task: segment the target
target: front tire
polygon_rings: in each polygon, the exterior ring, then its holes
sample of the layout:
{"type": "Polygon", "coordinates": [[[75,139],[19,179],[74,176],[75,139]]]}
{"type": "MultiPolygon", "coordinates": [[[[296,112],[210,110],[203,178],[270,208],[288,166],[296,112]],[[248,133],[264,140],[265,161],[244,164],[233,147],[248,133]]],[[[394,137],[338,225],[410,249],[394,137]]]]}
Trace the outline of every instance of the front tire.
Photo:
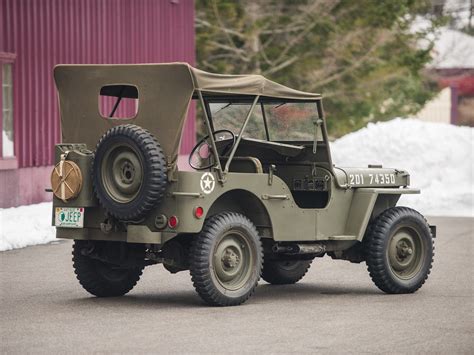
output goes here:
{"type": "Polygon", "coordinates": [[[412,293],[419,289],[427,279],[432,266],[434,251],[433,241],[429,226],[424,217],[415,210],[405,207],[393,207],[385,211],[375,219],[369,227],[366,237],[365,243],[367,251],[366,261],[370,275],[376,286],[384,292],[393,294],[412,293]]]}
{"type": "Polygon", "coordinates": [[[206,221],[201,233],[195,237],[192,243],[190,253],[190,272],[195,289],[205,302],[213,306],[233,306],[243,304],[254,292],[260,277],[263,261],[263,250],[259,235],[253,223],[243,215],[231,212],[214,215],[206,221]]]}
{"type": "MultiPolygon", "coordinates": [[[[100,297],[113,297],[122,296],[132,290],[139,280],[143,270],[144,266],[121,268],[114,264],[109,263],[84,255],[85,250],[92,248],[108,254],[112,256],[117,255],[120,242],[105,242],[91,241],[75,240],[73,246],[73,267],[77,278],[84,289],[93,295],[100,297]]],[[[125,244],[128,253],[132,252],[137,256],[144,255],[145,251],[144,246],[135,244],[131,245],[125,244]]]]}
{"type": "Polygon", "coordinates": [[[305,275],[309,269],[312,262],[312,260],[269,260],[264,262],[263,270],[262,274],[262,278],[267,282],[274,285],[279,285],[294,284],[301,280],[305,275]]]}

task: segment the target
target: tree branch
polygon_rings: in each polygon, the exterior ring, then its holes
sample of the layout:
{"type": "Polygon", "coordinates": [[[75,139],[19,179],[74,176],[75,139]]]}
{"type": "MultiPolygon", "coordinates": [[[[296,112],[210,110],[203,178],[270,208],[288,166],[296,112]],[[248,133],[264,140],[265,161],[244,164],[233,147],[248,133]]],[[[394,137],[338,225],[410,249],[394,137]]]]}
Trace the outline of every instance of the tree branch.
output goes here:
{"type": "Polygon", "coordinates": [[[276,66],[273,67],[263,73],[265,75],[269,75],[277,72],[289,66],[295,62],[299,59],[297,56],[294,56],[276,66]]]}
{"type": "Polygon", "coordinates": [[[221,30],[222,30],[226,38],[230,45],[231,48],[232,46],[235,50],[235,53],[237,53],[241,59],[247,62],[250,60],[240,52],[234,41],[232,39],[227,30],[227,28],[224,24],[220,17],[220,16],[217,4],[217,0],[213,0],[212,2],[214,14],[221,30]]]}

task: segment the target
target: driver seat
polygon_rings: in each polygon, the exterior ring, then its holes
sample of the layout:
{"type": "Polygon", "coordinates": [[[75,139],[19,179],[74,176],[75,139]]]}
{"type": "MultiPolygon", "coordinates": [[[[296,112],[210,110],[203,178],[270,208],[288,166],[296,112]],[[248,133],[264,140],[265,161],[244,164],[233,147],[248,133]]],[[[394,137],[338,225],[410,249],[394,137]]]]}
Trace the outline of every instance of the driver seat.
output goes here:
{"type": "MultiPolygon", "coordinates": [[[[235,157],[233,158],[228,171],[234,172],[245,173],[254,173],[263,174],[263,168],[262,164],[258,158],[249,156],[243,157],[235,157]]],[[[225,164],[227,160],[225,157],[221,163],[225,164]]]]}

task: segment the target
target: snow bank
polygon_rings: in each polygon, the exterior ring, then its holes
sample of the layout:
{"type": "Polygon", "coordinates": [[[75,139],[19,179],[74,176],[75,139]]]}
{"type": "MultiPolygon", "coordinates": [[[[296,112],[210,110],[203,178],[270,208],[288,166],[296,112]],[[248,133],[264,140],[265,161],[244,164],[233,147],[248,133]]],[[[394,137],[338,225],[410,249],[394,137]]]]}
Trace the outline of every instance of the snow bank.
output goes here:
{"type": "Polygon", "coordinates": [[[401,198],[399,204],[415,208],[425,215],[462,216],[474,216],[473,202],[474,198],[473,166],[474,148],[474,129],[467,127],[459,127],[446,124],[424,122],[414,119],[398,119],[369,125],[365,128],[347,135],[337,140],[331,145],[333,161],[337,166],[345,167],[361,167],[370,164],[381,164],[385,167],[397,168],[407,170],[411,176],[411,186],[422,189],[421,195],[406,195],[401,198]]]}
{"type": "Polygon", "coordinates": [[[39,244],[47,243],[55,239],[55,228],[51,226],[51,220],[52,202],[23,206],[14,208],[0,209],[0,251],[9,250],[39,244]]]}

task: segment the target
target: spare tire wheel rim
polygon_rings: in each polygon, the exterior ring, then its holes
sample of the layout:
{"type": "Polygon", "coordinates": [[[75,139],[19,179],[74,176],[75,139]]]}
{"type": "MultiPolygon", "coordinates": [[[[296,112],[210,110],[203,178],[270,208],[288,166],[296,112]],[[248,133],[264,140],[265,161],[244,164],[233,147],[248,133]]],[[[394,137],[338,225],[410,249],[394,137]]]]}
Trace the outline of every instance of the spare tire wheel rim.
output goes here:
{"type": "Polygon", "coordinates": [[[101,175],[102,183],[108,195],[115,201],[119,203],[128,203],[134,200],[138,195],[142,186],[144,177],[143,170],[143,164],[141,155],[136,148],[128,144],[121,143],[113,145],[105,152],[101,167],[101,175]]]}

